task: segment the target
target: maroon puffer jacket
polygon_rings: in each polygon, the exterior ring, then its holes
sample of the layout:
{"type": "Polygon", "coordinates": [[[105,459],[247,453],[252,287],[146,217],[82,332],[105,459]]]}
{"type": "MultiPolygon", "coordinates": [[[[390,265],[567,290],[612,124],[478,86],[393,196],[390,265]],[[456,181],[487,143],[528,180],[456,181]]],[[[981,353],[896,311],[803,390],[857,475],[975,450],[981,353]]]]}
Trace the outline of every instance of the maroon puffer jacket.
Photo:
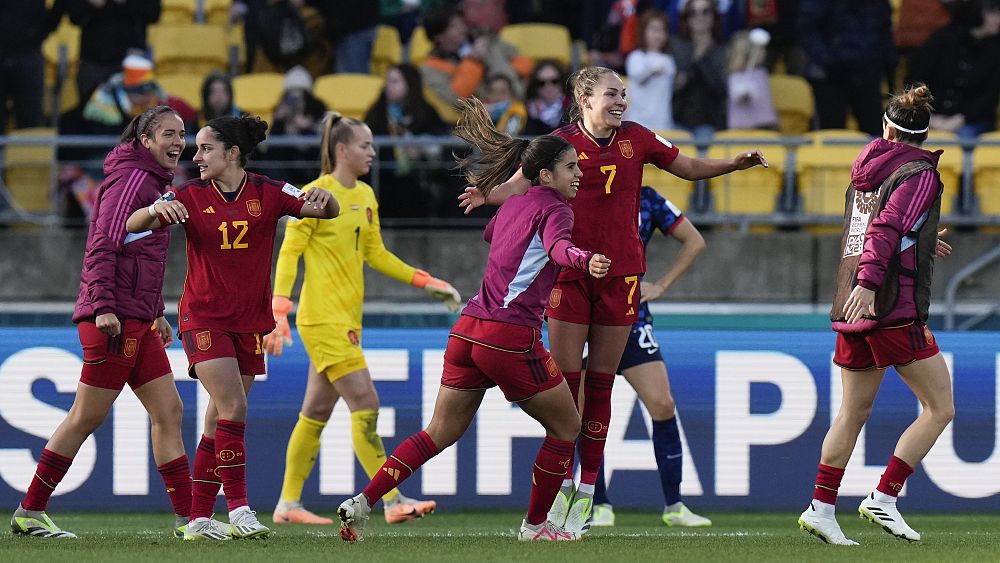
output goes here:
{"type": "Polygon", "coordinates": [[[104,160],[105,179],[100,188],[89,227],[78,298],[73,319],[76,323],[109,312],[119,317],[152,321],[164,313],[162,293],[170,229],[161,229],[138,234],[127,234],[125,227],[126,220],[137,209],[149,206],[168,189],[173,178],[173,171],[159,165],[150,152],[137,141],[117,145],[104,160]]]}

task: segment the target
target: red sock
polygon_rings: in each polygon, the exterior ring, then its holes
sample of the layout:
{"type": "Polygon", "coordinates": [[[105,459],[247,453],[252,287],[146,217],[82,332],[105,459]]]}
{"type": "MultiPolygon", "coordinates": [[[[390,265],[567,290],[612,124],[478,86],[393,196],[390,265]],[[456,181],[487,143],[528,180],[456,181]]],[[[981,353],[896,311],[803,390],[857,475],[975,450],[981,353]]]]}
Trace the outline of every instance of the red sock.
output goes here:
{"type": "Polygon", "coordinates": [[[581,416],[582,421],[580,457],[581,475],[580,483],[592,485],[596,483],[596,477],[601,465],[609,423],[611,418],[611,394],[615,376],[611,374],[605,374],[588,371],[584,380],[584,406],[581,416]]]}
{"type": "Polygon", "coordinates": [[[821,463],[818,466],[818,471],[816,479],[813,499],[835,506],[840,485],[846,469],[825,465],[821,463]]]}
{"type": "Polygon", "coordinates": [[[581,378],[581,371],[576,371],[574,372],[563,372],[563,375],[568,385],[575,404],[579,408],[579,393],[581,378]]]}
{"type": "Polygon", "coordinates": [[[190,508],[190,520],[201,517],[211,517],[216,503],[216,499],[222,483],[219,478],[216,464],[215,445],[215,439],[203,435],[196,452],[192,474],[192,500],[190,508]]]}
{"type": "Polygon", "coordinates": [[[543,523],[547,517],[547,513],[563,481],[566,477],[573,455],[575,443],[560,440],[547,436],[543,442],[535,461],[532,476],[532,488],[526,520],[528,524],[537,525],[543,523]]]}
{"type": "Polygon", "coordinates": [[[371,507],[386,494],[406,479],[422,465],[440,451],[425,431],[421,431],[407,438],[388,458],[363,492],[369,501],[371,507]]]}
{"type": "Polygon", "coordinates": [[[882,476],[876,490],[890,496],[897,497],[906,480],[915,470],[898,457],[892,456],[886,469],[882,476]]]}
{"type": "Polygon", "coordinates": [[[246,458],[244,437],[246,424],[242,422],[229,421],[220,419],[217,423],[215,452],[219,476],[222,482],[228,509],[232,511],[239,507],[248,505],[246,486],[246,458]]]}
{"type": "Polygon", "coordinates": [[[192,487],[191,474],[188,459],[186,455],[181,456],[159,467],[158,470],[162,478],[176,515],[187,518],[190,516],[192,499],[192,487]]]}
{"type": "Polygon", "coordinates": [[[44,511],[51,495],[70,467],[72,459],[53,452],[47,449],[43,449],[38,466],[21,505],[25,510],[36,511],[44,511]]]}

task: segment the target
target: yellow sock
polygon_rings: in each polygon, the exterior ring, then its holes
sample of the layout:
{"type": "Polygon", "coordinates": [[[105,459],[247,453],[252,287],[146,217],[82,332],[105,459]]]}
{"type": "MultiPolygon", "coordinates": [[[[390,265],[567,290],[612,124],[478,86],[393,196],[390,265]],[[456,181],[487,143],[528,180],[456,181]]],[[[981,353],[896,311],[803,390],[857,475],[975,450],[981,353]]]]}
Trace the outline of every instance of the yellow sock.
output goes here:
{"type": "Polygon", "coordinates": [[[314,466],[320,446],[320,436],[327,423],[308,418],[301,413],[290,437],[286,453],[286,466],[280,500],[284,502],[300,502],[304,484],[314,466]]]}
{"type": "MultiPolygon", "coordinates": [[[[352,428],[352,440],[355,453],[365,472],[371,478],[375,476],[387,459],[383,443],[376,430],[377,428],[378,410],[364,409],[351,412],[352,428]]],[[[394,488],[383,497],[383,501],[388,501],[396,497],[400,492],[394,488]]]]}

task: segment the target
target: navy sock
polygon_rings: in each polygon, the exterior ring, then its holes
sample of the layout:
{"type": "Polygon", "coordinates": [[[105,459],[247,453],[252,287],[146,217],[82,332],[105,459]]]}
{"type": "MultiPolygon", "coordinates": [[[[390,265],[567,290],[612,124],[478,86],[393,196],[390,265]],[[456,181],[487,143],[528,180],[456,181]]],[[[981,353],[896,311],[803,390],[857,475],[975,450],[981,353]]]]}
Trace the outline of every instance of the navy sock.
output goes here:
{"type": "Polygon", "coordinates": [[[611,502],[607,495],[606,483],[604,475],[604,465],[602,460],[602,463],[596,479],[594,492],[593,503],[596,504],[611,504],[611,502]]]}
{"type": "Polygon", "coordinates": [[[666,420],[652,422],[653,429],[652,436],[654,455],[658,468],[666,505],[670,505],[680,501],[680,487],[683,466],[682,449],[676,416],[666,420]]]}

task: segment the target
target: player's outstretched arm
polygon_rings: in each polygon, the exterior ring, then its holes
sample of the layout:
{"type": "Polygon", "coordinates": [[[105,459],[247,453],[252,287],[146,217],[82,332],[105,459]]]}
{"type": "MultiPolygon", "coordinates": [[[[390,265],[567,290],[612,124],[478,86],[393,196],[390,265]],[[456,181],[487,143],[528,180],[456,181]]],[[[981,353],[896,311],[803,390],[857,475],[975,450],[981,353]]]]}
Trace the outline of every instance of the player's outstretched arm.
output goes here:
{"type": "Polygon", "coordinates": [[[683,154],[678,154],[674,161],[666,169],[667,171],[683,179],[693,181],[715,177],[739,170],[744,170],[759,165],[768,167],[767,160],[759,149],[745,152],[741,152],[731,159],[718,159],[696,158],[689,157],[683,154]]]}
{"type": "Polygon", "coordinates": [[[177,200],[161,198],[148,207],[136,210],[129,218],[126,223],[126,230],[131,233],[140,233],[152,229],[159,229],[162,225],[160,218],[164,218],[168,224],[183,223],[189,216],[187,208],[177,200]]]}
{"type": "Polygon", "coordinates": [[[324,189],[317,187],[313,187],[304,193],[301,197],[305,202],[300,212],[300,217],[307,217],[323,219],[332,219],[339,215],[340,208],[339,203],[331,193],[324,189]]]}
{"type": "Polygon", "coordinates": [[[485,204],[498,206],[514,195],[524,194],[531,186],[530,180],[525,177],[519,168],[507,181],[494,187],[485,198],[477,186],[469,186],[458,196],[460,208],[464,208],[464,213],[468,214],[474,209],[485,204]]]}

